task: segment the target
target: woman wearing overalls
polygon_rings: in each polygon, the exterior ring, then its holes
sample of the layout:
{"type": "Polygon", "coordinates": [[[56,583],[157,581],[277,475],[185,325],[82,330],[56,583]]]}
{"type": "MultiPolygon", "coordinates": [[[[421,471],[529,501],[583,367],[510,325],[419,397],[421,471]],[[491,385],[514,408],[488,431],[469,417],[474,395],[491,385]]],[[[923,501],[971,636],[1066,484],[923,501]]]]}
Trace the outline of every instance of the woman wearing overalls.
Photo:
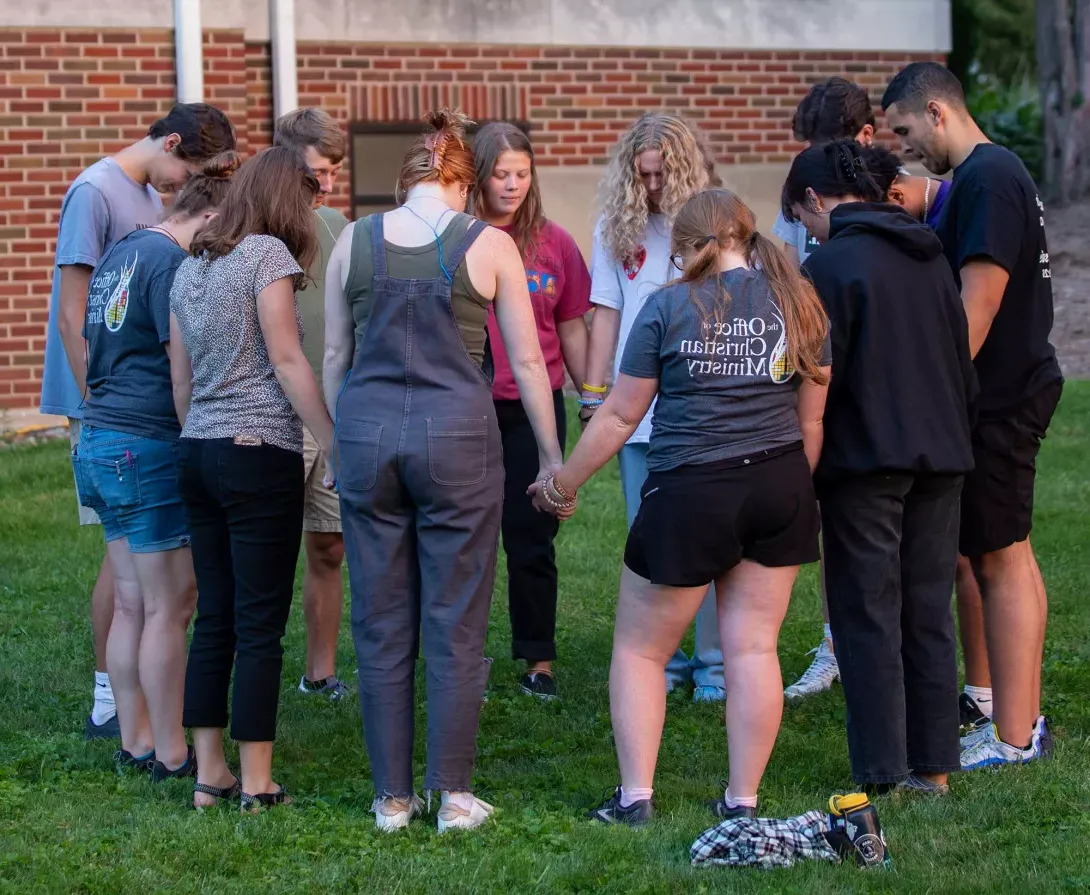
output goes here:
{"type": "Polygon", "coordinates": [[[352,600],[352,626],[359,667],[359,699],[376,793],[373,809],[379,829],[398,830],[424,809],[413,788],[413,689],[416,658],[421,647],[426,661],[428,740],[425,788],[442,792],[438,830],[479,827],[493,811],[470,792],[480,708],[490,667],[483,654],[492,591],[503,497],[501,444],[487,371],[487,318],[493,301],[504,345],[539,447],[541,478],[561,465],[551,387],[539,344],[522,258],[511,237],[463,213],[476,179],[472,152],[463,136],[467,118],[445,109],[427,116],[429,127],[406,154],[397,186],[398,209],[349,224],[331,255],[326,280],[326,352],[323,372],[327,401],[336,420],[335,458],[352,600]]]}

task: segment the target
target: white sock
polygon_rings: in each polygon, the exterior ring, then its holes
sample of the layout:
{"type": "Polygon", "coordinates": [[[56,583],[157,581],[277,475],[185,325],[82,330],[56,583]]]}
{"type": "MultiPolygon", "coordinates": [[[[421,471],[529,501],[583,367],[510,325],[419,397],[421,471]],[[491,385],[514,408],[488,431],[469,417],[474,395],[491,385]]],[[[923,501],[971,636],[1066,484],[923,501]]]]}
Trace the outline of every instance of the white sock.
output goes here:
{"type": "Polygon", "coordinates": [[[725,792],[725,801],[728,807],[749,807],[756,808],[758,801],[756,794],[750,797],[738,797],[732,795],[728,786],[725,792]]]}
{"type": "Polygon", "coordinates": [[[472,793],[463,791],[457,792],[442,791],[441,796],[441,805],[453,804],[457,807],[466,812],[471,812],[474,804],[474,797],[472,793]]]}
{"type": "Polygon", "coordinates": [[[823,625],[823,631],[824,637],[828,640],[831,645],[832,639],[831,626],[828,622],[823,625]]]}
{"type": "Polygon", "coordinates": [[[94,701],[91,717],[92,722],[96,725],[104,724],[116,715],[116,708],[113,694],[107,672],[95,672],[94,701]]]}
{"type": "Polygon", "coordinates": [[[621,787],[620,807],[627,808],[636,802],[651,799],[654,790],[650,788],[638,788],[628,789],[621,787]]]}
{"type": "Polygon", "coordinates": [[[964,689],[964,693],[970,697],[974,701],[981,712],[990,718],[992,717],[993,707],[992,688],[984,688],[965,685],[964,689]]]}

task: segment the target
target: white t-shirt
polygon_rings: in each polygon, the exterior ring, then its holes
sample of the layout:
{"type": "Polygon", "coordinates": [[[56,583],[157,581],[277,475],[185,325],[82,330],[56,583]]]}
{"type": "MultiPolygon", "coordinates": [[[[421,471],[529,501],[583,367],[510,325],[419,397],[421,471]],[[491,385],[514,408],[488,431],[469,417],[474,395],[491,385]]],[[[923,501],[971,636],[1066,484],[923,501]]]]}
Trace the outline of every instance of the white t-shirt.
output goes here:
{"type": "Polygon", "coordinates": [[[800,222],[788,223],[780,211],[772,228],[772,233],[787,245],[795,248],[798,253],[800,265],[820,244],[810,235],[800,222]]]}
{"type": "MultiPolygon", "coordinates": [[[[591,265],[591,303],[621,311],[620,328],[612,375],[616,379],[627,340],[637,315],[650,295],[667,282],[680,275],[670,262],[670,230],[664,215],[649,215],[647,227],[635,258],[625,264],[615,261],[601,242],[601,221],[594,232],[591,265]]],[[[650,439],[654,402],[646,415],[629,439],[627,443],[647,443],[650,439]]]]}

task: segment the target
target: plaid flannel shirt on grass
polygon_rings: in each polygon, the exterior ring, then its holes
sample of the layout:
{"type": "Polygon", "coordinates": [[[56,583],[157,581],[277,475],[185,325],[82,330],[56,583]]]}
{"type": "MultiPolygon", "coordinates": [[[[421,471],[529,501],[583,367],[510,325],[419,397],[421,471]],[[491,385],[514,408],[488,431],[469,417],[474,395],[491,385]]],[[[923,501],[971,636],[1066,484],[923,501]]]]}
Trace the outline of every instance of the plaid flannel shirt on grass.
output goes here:
{"type": "Polygon", "coordinates": [[[755,866],[767,869],[793,866],[797,861],[805,859],[839,862],[840,858],[822,834],[829,829],[828,816],[816,809],[801,815],[785,819],[763,818],[752,819],[746,818],[728,820],[704,832],[691,846],[691,866],[714,865],[745,867],[755,866]]]}

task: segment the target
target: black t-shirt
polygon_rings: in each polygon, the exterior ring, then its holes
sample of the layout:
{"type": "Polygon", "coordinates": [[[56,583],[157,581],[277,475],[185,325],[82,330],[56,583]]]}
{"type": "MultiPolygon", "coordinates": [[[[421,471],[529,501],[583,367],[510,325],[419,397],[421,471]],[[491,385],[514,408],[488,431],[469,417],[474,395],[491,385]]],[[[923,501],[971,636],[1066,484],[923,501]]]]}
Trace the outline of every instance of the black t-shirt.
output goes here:
{"type": "Polygon", "coordinates": [[[1020,404],[1062,376],[1049,336],[1053,323],[1053,296],[1044,222],[1044,208],[1033,181],[1017,154],[995,144],[980,144],[954,172],[953,187],[936,228],[960,288],[960,270],[965,263],[975,259],[992,261],[1011,275],[988,335],[974,361],[980,386],[977,408],[980,415],[996,415],[1020,404]]]}
{"type": "Polygon", "coordinates": [[[177,268],[187,255],[169,236],[154,230],[137,230],[118,241],[102,259],[92,275],[83,334],[88,342],[88,395],[82,420],[86,424],[166,441],[178,440],[180,428],[173,402],[169,359],[163,345],[169,341],[170,292],[177,268]]]}

